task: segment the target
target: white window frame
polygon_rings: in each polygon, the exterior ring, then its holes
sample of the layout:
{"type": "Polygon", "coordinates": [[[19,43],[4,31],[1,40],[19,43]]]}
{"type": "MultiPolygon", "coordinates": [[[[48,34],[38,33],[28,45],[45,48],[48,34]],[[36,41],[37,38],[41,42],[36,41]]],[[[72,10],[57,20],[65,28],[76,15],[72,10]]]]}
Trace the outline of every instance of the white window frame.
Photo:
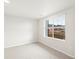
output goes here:
{"type": "MultiPolygon", "coordinates": [[[[46,31],[46,21],[49,20],[52,17],[54,19],[55,17],[58,17],[64,15],[65,16],[65,27],[66,27],[66,13],[63,13],[63,14],[57,14],[57,15],[52,16],[45,19],[44,23],[45,22],[44,28],[45,28],[45,30],[44,30],[44,36],[45,36],[45,38],[48,38],[48,39],[62,40],[62,41],[66,39],[66,31],[65,31],[65,39],[59,39],[59,38],[55,38],[55,37],[48,37],[48,35],[46,35],[46,32],[48,32],[48,30],[46,31]]],[[[66,30],[66,28],[65,29],[66,30]]],[[[54,33],[54,32],[53,33],[54,33]]],[[[53,35],[54,35],[54,34],[53,35]]]]}

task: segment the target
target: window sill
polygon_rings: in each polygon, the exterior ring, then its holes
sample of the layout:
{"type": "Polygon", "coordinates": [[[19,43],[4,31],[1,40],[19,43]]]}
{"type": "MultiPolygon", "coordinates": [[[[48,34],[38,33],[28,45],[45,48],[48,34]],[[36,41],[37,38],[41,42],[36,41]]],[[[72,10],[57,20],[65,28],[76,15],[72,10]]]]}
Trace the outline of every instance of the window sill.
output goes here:
{"type": "Polygon", "coordinates": [[[49,39],[59,41],[65,41],[65,39],[61,39],[49,37],[46,37],[44,38],[49,39]]]}

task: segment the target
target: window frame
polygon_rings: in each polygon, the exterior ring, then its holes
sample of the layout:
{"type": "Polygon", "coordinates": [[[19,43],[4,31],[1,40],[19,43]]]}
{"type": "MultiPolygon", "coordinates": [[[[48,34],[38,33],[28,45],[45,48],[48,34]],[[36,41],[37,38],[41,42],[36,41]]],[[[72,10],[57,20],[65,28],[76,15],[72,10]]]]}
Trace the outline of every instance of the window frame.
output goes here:
{"type": "MultiPolygon", "coordinates": [[[[66,13],[62,13],[62,14],[57,14],[46,18],[45,21],[45,27],[44,25],[45,29],[44,32],[45,32],[44,34],[45,38],[57,40],[61,40],[64,41],[66,38],[66,13]],[[64,19],[65,23],[65,28],[64,26],[65,29],[64,30],[65,34],[64,32],[65,38],[65,39],[61,39],[53,37],[48,37],[48,35],[46,35],[46,32],[47,32],[49,31],[46,31],[46,23],[47,19],[49,21],[50,18],[54,18],[53,19],[60,16],[63,16],[64,14],[65,20],[64,19]]],[[[54,31],[53,34],[54,36],[54,31]]],[[[53,26],[53,28],[54,28],[54,27],[53,26]]]]}

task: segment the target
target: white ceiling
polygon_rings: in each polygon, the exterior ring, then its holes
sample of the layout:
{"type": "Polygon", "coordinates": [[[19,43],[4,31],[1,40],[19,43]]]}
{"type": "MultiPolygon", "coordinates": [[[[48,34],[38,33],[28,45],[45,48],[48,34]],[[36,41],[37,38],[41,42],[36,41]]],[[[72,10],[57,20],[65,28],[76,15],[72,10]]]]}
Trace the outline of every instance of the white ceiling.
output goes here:
{"type": "Polygon", "coordinates": [[[5,3],[4,9],[5,8],[4,10],[5,14],[13,15],[18,16],[26,17],[30,18],[35,19],[42,17],[44,17],[53,13],[60,11],[60,10],[68,8],[74,6],[74,0],[9,0],[8,2],[10,3],[5,3]]]}

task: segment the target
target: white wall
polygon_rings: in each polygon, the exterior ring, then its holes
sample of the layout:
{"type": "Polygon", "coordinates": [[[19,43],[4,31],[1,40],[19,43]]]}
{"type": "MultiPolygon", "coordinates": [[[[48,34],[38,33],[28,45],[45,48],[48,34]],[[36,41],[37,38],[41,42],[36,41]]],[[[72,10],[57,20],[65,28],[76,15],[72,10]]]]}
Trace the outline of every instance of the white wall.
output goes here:
{"type": "Polygon", "coordinates": [[[5,40],[4,39],[5,43],[5,48],[16,46],[26,44],[33,42],[36,42],[37,40],[37,24],[38,24],[36,20],[29,19],[25,18],[17,17],[18,16],[13,16],[5,14],[5,22],[4,20],[5,24],[5,28],[4,33],[5,31],[5,38],[4,36],[5,40]]]}
{"type": "Polygon", "coordinates": [[[58,40],[54,39],[50,39],[45,37],[44,34],[44,28],[45,26],[44,25],[45,19],[48,19],[46,18],[40,20],[39,23],[39,41],[44,44],[59,51],[68,55],[72,57],[74,57],[74,53],[75,45],[74,47],[75,43],[74,45],[75,41],[74,43],[75,39],[74,37],[75,35],[74,31],[75,27],[74,22],[75,24],[74,20],[75,21],[74,17],[75,19],[74,12],[74,8],[69,8],[71,9],[64,10],[58,13],[62,14],[65,13],[66,14],[66,18],[65,23],[66,21],[66,25],[65,29],[66,27],[65,32],[66,32],[65,35],[66,36],[65,41],[61,40],[56,39],[58,40]]]}

